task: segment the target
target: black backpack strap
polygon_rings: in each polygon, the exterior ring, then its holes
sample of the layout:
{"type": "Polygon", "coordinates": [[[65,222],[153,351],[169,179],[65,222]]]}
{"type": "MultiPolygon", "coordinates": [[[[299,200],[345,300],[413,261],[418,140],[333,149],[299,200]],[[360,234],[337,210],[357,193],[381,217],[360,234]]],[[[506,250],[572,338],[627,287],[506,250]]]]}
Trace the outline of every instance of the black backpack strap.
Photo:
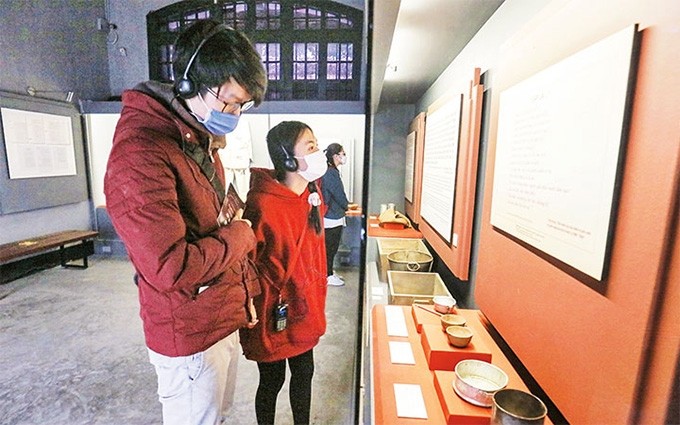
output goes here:
{"type": "Polygon", "coordinates": [[[200,168],[215,190],[219,200],[219,204],[222,205],[225,197],[225,189],[222,182],[217,175],[217,172],[211,159],[210,156],[200,145],[191,143],[184,143],[183,150],[200,168]]]}

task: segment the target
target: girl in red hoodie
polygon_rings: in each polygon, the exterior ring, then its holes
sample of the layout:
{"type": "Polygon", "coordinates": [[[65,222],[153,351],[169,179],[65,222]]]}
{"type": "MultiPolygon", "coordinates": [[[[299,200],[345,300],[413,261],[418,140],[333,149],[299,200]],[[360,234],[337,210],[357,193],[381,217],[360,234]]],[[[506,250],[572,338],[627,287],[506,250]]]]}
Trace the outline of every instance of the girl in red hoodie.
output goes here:
{"type": "Polygon", "coordinates": [[[313,348],[325,332],[326,266],[324,235],[321,221],[323,204],[316,182],[327,170],[326,159],[312,131],[306,124],[296,121],[285,121],[272,128],[267,136],[268,150],[275,170],[253,169],[244,218],[251,220],[257,241],[256,258],[263,293],[254,300],[259,322],[254,329],[241,329],[241,342],[246,357],[257,362],[260,376],[255,405],[258,424],[274,424],[277,397],[284,383],[287,362],[291,372],[289,392],[294,424],[309,424],[311,400],[311,383],[314,371],[313,348]]]}

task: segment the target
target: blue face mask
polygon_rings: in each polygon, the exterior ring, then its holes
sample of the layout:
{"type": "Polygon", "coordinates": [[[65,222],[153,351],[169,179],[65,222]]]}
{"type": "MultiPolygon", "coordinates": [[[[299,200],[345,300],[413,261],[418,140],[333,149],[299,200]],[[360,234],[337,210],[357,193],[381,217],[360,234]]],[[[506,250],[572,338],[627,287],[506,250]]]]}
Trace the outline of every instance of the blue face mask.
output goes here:
{"type": "Polygon", "coordinates": [[[199,120],[206,128],[211,133],[217,135],[225,135],[234,131],[239,121],[240,116],[228,113],[224,113],[210,109],[204,120],[199,120]]]}
{"type": "Polygon", "coordinates": [[[200,94],[199,97],[208,110],[208,112],[204,119],[197,118],[200,123],[212,134],[221,136],[233,132],[239,121],[240,115],[235,115],[233,114],[220,112],[208,107],[200,94]]]}

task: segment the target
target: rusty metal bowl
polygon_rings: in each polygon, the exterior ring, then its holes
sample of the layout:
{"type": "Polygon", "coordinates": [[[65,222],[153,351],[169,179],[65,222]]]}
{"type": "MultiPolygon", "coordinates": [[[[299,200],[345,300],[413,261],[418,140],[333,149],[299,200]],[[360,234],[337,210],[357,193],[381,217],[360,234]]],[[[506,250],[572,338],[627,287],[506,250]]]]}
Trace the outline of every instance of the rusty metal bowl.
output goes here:
{"type": "Polygon", "coordinates": [[[468,402],[475,405],[485,407],[491,407],[493,404],[493,394],[507,386],[508,382],[508,376],[502,369],[488,362],[472,359],[459,361],[454,369],[456,377],[453,383],[454,390],[459,397],[468,402]]]}

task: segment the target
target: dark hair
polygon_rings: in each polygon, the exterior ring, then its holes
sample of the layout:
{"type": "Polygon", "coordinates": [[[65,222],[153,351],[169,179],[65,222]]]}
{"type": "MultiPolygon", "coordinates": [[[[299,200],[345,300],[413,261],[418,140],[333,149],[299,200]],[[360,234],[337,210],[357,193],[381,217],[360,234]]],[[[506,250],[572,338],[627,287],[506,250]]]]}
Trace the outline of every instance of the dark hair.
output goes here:
{"type": "MultiPolygon", "coordinates": [[[[312,130],[307,124],[299,121],[283,121],[269,130],[266,138],[268,151],[276,173],[276,179],[280,181],[284,181],[287,171],[284,164],[287,155],[293,158],[295,144],[302,133],[306,130],[312,130]]],[[[321,233],[321,224],[319,210],[317,206],[312,206],[308,218],[308,222],[314,229],[317,234],[321,233]]],[[[318,192],[317,185],[313,182],[308,183],[308,189],[310,193],[314,193],[318,192]]]]}
{"type": "Polygon", "coordinates": [[[284,121],[270,129],[266,137],[267,144],[269,155],[276,171],[276,179],[283,182],[287,171],[284,164],[287,156],[293,157],[295,144],[302,133],[306,130],[312,130],[307,124],[297,121],[284,121]]]}
{"type": "Polygon", "coordinates": [[[188,77],[201,86],[200,91],[204,95],[207,87],[221,86],[232,78],[250,94],[256,105],[260,104],[264,98],[267,84],[267,77],[259,55],[245,35],[214,20],[200,20],[181,33],[175,42],[175,52],[173,60],[173,70],[176,80],[181,78],[186,69],[190,59],[204,38],[218,26],[222,26],[224,30],[216,33],[204,42],[193,62],[188,73],[188,77]]]}
{"type": "Polygon", "coordinates": [[[333,159],[333,156],[340,153],[344,151],[344,150],[343,146],[338,143],[331,143],[324,151],[325,153],[328,165],[334,168],[337,168],[333,159]]]}

